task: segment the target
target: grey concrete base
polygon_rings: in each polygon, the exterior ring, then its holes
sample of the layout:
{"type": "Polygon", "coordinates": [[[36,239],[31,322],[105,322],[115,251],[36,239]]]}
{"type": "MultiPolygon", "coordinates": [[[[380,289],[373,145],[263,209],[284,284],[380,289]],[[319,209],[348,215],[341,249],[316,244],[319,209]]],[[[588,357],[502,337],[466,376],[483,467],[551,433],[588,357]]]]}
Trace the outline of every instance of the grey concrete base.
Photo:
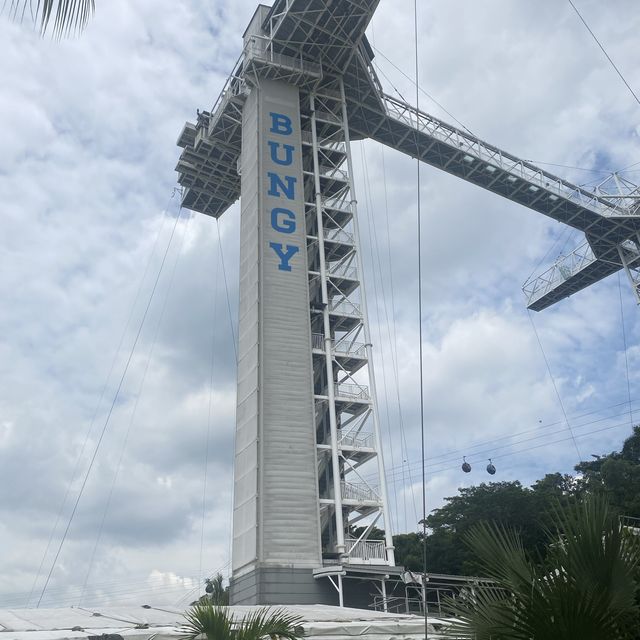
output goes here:
{"type": "MultiPolygon", "coordinates": [[[[294,604],[307,605],[314,604],[339,605],[338,592],[327,578],[314,579],[312,569],[301,569],[268,567],[256,569],[240,577],[232,578],[230,584],[230,605],[285,605],[294,604]]],[[[371,610],[374,598],[378,593],[379,581],[372,578],[371,573],[360,578],[355,575],[343,580],[343,587],[344,606],[371,610]]],[[[404,589],[401,582],[391,580],[387,582],[387,595],[404,596],[404,589]]]]}
{"type": "Polygon", "coordinates": [[[237,578],[232,578],[230,584],[230,605],[274,605],[297,604],[318,604],[337,605],[339,595],[327,579],[318,580],[314,579],[311,569],[278,568],[259,568],[237,578]]]}

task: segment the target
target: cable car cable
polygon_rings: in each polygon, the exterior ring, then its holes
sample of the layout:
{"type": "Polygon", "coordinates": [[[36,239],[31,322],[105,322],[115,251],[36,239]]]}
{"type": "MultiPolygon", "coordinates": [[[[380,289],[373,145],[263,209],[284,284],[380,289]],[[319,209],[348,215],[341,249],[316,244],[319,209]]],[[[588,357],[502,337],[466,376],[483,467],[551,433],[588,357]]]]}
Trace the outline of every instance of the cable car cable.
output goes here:
{"type": "Polygon", "coordinates": [[[181,218],[182,208],[181,206],[176,218],[151,292],[126,363],[100,435],[75,502],[66,527],[54,558],[38,601],[36,608],[39,608],[65,542],[76,512],[92,470],[118,398],[146,320],[150,306],[156,291],[176,229],[178,222],[181,218]]]}

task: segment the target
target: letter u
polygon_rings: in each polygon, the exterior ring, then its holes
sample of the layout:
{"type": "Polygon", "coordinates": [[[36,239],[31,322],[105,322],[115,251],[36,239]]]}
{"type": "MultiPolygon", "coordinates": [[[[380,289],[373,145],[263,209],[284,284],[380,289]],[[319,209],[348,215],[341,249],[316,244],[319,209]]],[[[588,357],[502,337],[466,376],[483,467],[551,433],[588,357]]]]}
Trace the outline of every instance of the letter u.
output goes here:
{"type": "Polygon", "coordinates": [[[272,141],[267,141],[270,149],[270,154],[271,160],[275,163],[279,165],[291,165],[293,161],[293,156],[294,146],[285,144],[281,145],[280,143],[272,141]],[[280,147],[284,149],[284,159],[278,158],[278,150],[280,147]]]}

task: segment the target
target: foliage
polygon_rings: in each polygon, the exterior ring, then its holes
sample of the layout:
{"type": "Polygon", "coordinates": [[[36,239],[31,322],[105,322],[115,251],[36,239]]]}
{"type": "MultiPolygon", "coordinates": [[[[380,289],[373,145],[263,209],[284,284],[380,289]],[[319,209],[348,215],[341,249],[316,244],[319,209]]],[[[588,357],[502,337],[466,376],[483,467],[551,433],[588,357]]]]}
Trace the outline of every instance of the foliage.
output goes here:
{"type": "Polygon", "coordinates": [[[185,614],[185,621],[183,629],[185,640],[195,640],[201,636],[206,636],[207,640],[260,640],[266,637],[294,640],[303,637],[302,619],[297,616],[287,614],[285,610],[281,609],[272,610],[266,607],[255,610],[243,617],[235,618],[229,608],[216,605],[211,602],[198,603],[191,607],[185,614]]]}
{"type": "Polygon", "coordinates": [[[562,509],[558,504],[555,511],[555,526],[546,530],[548,548],[545,560],[540,562],[526,551],[522,537],[512,529],[496,524],[480,523],[464,536],[472,552],[477,556],[483,575],[494,582],[489,585],[478,585],[469,597],[452,601],[453,609],[459,620],[456,631],[476,640],[573,640],[577,638],[584,640],[624,640],[635,637],[640,623],[640,609],[636,601],[637,574],[640,563],[640,538],[621,527],[616,513],[602,495],[591,494],[581,500],[575,499],[562,509]]]}
{"type": "Polygon", "coordinates": [[[55,37],[63,37],[82,30],[87,24],[95,9],[95,0],[37,0],[15,0],[10,3],[8,14],[11,19],[20,23],[26,18],[33,22],[34,26],[38,24],[42,36],[50,29],[55,37]]]}
{"type": "MultiPolygon", "coordinates": [[[[464,535],[479,523],[491,521],[519,532],[524,549],[533,556],[543,557],[546,551],[546,528],[552,523],[557,505],[565,506],[580,497],[603,492],[608,496],[611,510],[620,515],[640,517],[640,426],[636,426],[632,434],[624,443],[621,450],[577,465],[575,476],[558,473],[549,474],[529,487],[524,487],[518,482],[497,482],[459,489],[458,495],[447,498],[445,504],[428,515],[427,564],[428,570],[433,573],[477,575],[481,572],[473,553],[463,542],[464,535]]],[[[422,533],[406,533],[394,537],[397,563],[413,570],[422,571],[422,533]]]]}
{"type": "Polygon", "coordinates": [[[620,452],[613,452],[592,461],[582,462],[575,467],[582,475],[582,486],[584,491],[604,491],[608,495],[611,505],[621,515],[640,517],[640,426],[635,426],[632,435],[626,439],[620,452]]]}
{"type": "Polygon", "coordinates": [[[207,578],[205,581],[206,586],[205,590],[207,595],[203,596],[203,600],[209,600],[213,605],[225,606],[229,604],[229,589],[223,586],[223,577],[221,573],[217,573],[214,578],[207,578]]]}

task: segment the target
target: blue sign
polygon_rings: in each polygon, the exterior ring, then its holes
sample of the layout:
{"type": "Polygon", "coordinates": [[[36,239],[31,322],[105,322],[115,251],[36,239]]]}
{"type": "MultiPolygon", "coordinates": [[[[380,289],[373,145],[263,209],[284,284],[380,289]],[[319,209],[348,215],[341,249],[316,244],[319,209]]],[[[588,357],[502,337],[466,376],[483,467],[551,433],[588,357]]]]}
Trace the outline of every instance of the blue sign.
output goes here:
{"type": "MultiPolygon", "coordinates": [[[[283,139],[293,135],[293,124],[291,118],[285,114],[270,112],[271,124],[269,132],[279,138],[267,141],[271,161],[276,165],[284,167],[293,165],[295,149],[294,145],[284,143],[283,139]]],[[[295,200],[297,179],[295,176],[284,175],[271,171],[267,171],[268,185],[267,194],[272,197],[282,198],[284,200],[295,200]]],[[[296,213],[282,205],[271,208],[270,217],[270,224],[275,231],[286,235],[294,233],[297,227],[296,213]]],[[[291,271],[290,259],[299,252],[299,246],[290,244],[284,245],[278,242],[270,242],[269,246],[275,252],[279,259],[278,269],[282,271],[291,271]]]]}

